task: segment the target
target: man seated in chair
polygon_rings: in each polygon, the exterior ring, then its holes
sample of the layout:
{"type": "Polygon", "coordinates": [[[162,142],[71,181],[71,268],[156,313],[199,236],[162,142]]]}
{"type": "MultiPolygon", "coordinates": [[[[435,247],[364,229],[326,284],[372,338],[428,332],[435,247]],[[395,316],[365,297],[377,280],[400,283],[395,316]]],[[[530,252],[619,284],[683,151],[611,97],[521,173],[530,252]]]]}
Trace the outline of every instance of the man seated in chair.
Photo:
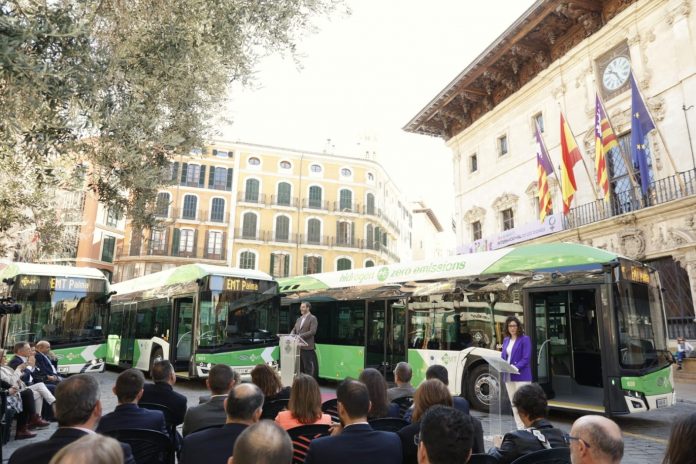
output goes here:
{"type": "Polygon", "coordinates": [[[496,458],[499,464],[508,464],[520,457],[533,452],[551,448],[566,447],[563,431],[554,427],[546,418],[547,412],[547,398],[542,388],[537,384],[528,384],[519,388],[513,396],[512,403],[517,409],[525,428],[505,434],[499,447],[491,448],[488,453],[496,458]]]}
{"type": "Polygon", "coordinates": [[[240,382],[239,374],[227,365],[221,364],[217,364],[212,367],[206,380],[206,384],[211,392],[211,396],[208,401],[188,409],[185,415],[183,426],[183,436],[185,437],[189,434],[203,428],[224,424],[226,420],[226,415],[224,405],[225,399],[232,388],[240,382]]]}
{"type": "Polygon", "coordinates": [[[411,385],[412,369],[408,363],[404,362],[399,362],[394,369],[394,375],[396,386],[387,390],[387,395],[390,402],[402,397],[412,397],[415,392],[415,388],[411,385]]]}
{"type": "MultiPolygon", "coordinates": [[[[151,373],[154,383],[149,383],[145,384],[143,394],[139,403],[151,403],[166,406],[171,413],[172,426],[177,426],[183,423],[187,407],[187,398],[173,389],[176,382],[176,376],[172,364],[167,360],[161,360],[154,363],[151,373]]],[[[180,449],[181,441],[181,436],[175,431],[176,435],[171,438],[175,441],[177,450],[180,449]]]]}
{"type": "Polygon", "coordinates": [[[459,464],[468,462],[472,452],[474,430],[471,417],[458,410],[449,407],[436,405],[428,409],[421,420],[417,455],[419,464],[459,464]]]}
{"type": "Polygon", "coordinates": [[[106,433],[126,429],[149,429],[168,435],[163,412],[139,408],[138,403],[142,397],[145,380],[143,373],[136,369],[131,368],[122,372],[117,378],[113,391],[119,401],[114,411],[102,417],[97,428],[97,433],[106,433]]]}
{"type": "Polygon", "coordinates": [[[235,444],[232,455],[227,462],[229,464],[291,464],[293,460],[293,445],[291,440],[287,433],[279,426],[273,422],[268,420],[264,420],[252,425],[242,432],[235,444]]]}
{"type": "Polygon", "coordinates": [[[252,383],[237,385],[231,390],[224,401],[224,406],[227,417],[224,427],[207,429],[189,434],[184,440],[180,464],[194,464],[198,463],[213,464],[225,464],[232,454],[236,439],[247,427],[259,421],[262,412],[264,397],[260,389],[252,383]]]}

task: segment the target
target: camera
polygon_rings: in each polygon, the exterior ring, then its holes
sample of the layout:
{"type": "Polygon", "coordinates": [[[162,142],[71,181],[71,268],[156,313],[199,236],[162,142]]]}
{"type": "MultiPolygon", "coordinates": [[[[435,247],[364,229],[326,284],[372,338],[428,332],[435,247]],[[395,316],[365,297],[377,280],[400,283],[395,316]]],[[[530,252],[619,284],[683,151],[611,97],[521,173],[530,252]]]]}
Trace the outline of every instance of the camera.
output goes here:
{"type": "Polygon", "coordinates": [[[21,305],[16,303],[15,299],[10,297],[0,298],[0,315],[13,314],[17,314],[21,313],[22,309],[21,305]]]}

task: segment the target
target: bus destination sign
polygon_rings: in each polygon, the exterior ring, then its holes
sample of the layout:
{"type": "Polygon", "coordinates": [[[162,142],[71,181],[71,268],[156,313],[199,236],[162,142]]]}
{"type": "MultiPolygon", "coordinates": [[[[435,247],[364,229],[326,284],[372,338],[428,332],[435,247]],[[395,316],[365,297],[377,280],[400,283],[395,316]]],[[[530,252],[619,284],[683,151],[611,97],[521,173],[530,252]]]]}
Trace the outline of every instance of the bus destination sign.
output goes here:
{"type": "Polygon", "coordinates": [[[259,282],[255,280],[240,278],[230,277],[226,277],[225,280],[224,289],[228,291],[259,291],[259,282]]]}
{"type": "Polygon", "coordinates": [[[624,279],[635,282],[648,284],[650,281],[650,277],[649,273],[648,268],[640,266],[633,265],[628,263],[621,263],[621,273],[624,279]]]}
{"type": "Polygon", "coordinates": [[[41,289],[45,290],[58,291],[85,292],[104,292],[104,282],[97,279],[93,279],[74,277],[51,277],[23,275],[17,279],[18,289],[25,290],[36,290],[41,289]]]}

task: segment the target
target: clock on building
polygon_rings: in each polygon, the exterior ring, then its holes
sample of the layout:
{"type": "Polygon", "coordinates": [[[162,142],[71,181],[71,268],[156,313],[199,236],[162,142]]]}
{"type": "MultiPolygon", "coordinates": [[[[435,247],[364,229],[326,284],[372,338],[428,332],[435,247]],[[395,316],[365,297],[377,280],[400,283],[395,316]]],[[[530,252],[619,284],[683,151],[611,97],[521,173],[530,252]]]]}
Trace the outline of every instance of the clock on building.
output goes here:
{"type": "Polygon", "coordinates": [[[618,56],[608,63],[608,64],[604,69],[602,77],[602,82],[605,88],[610,91],[616,90],[626,83],[629,77],[631,70],[630,60],[624,56],[618,56]]]}

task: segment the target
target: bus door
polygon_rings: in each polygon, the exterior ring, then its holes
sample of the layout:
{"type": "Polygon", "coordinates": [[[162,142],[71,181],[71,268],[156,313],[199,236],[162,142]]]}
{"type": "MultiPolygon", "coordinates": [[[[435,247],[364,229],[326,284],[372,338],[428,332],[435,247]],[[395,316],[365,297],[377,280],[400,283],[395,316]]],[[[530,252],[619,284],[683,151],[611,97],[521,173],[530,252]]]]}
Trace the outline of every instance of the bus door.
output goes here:
{"type": "Polygon", "coordinates": [[[171,338],[169,359],[179,376],[182,372],[188,375],[193,352],[193,343],[194,339],[193,332],[194,306],[194,300],[192,296],[173,299],[172,323],[171,325],[173,332],[171,338]]]}
{"type": "Polygon", "coordinates": [[[593,410],[604,413],[602,364],[597,309],[599,305],[597,288],[579,289],[528,293],[532,311],[524,326],[535,347],[532,362],[534,369],[533,376],[546,392],[551,406],[570,409],[593,410]]]}
{"type": "Polygon", "coordinates": [[[135,338],[135,330],[137,321],[136,314],[136,303],[128,303],[123,305],[121,333],[120,342],[119,363],[126,364],[129,368],[132,365],[134,356],[135,338]]]}
{"type": "Polygon", "coordinates": [[[406,360],[405,347],[405,305],[396,300],[375,300],[367,302],[367,336],[365,352],[365,366],[380,370],[387,380],[393,381],[393,371],[397,363],[406,360]]]}

